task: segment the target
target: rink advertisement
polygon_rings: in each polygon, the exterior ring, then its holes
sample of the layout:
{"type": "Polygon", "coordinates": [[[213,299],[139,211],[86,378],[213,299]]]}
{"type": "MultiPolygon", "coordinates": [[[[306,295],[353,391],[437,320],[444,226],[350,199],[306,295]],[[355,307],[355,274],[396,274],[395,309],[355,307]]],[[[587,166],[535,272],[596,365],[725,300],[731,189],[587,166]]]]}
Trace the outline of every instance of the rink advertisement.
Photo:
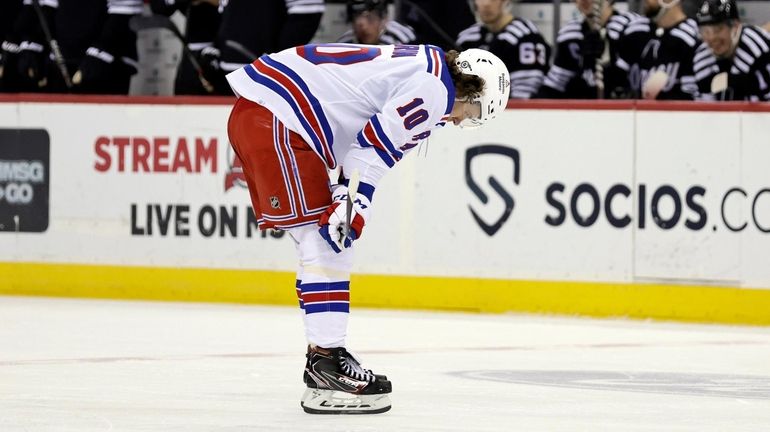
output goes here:
{"type": "Polygon", "coordinates": [[[0,231],[21,232],[43,232],[47,230],[49,222],[49,137],[45,129],[0,129],[0,231]]]}
{"type": "MultiPolygon", "coordinates": [[[[397,164],[378,186],[364,237],[358,241],[354,280],[358,304],[373,306],[501,311],[512,310],[770,323],[770,175],[764,165],[770,158],[770,106],[737,104],[718,109],[694,104],[604,104],[598,110],[587,104],[531,103],[516,104],[491,126],[472,133],[445,126],[397,164]]],[[[0,144],[0,271],[11,276],[12,287],[0,284],[0,292],[51,293],[50,280],[64,281],[63,295],[291,303],[296,260],[293,241],[282,231],[258,231],[239,162],[230,148],[226,132],[229,101],[181,105],[173,99],[92,101],[0,102],[0,129],[24,138],[24,146],[0,144]]]]}

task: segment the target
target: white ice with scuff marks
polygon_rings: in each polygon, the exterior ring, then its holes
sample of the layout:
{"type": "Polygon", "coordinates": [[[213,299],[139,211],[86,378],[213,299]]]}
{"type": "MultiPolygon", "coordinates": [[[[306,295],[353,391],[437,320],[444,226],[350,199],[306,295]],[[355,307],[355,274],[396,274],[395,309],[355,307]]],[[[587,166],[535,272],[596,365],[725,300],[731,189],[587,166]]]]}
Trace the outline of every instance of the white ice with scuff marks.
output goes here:
{"type": "Polygon", "coordinates": [[[770,328],[679,324],[616,320],[598,320],[512,315],[480,315],[457,313],[422,313],[352,309],[349,344],[375,372],[387,374],[394,384],[393,409],[387,414],[367,416],[314,416],[303,413],[298,403],[304,389],[301,380],[305,346],[297,308],[177,303],[128,302],[12,297],[0,297],[0,432],[36,431],[362,431],[770,431],[770,328]]]}

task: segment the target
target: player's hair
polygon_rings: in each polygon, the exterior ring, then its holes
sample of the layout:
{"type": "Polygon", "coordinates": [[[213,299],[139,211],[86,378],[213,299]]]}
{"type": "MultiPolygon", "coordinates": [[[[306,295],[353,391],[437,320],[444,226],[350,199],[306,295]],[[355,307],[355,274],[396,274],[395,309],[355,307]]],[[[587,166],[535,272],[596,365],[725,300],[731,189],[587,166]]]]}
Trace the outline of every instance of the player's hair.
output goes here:
{"type": "Polygon", "coordinates": [[[456,63],[459,52],[454,50],[450,50],[445,53],[445,57],[446,63],[449,67],[450,71],[450,75],[455,86],[456,92],[456,99],[463,100],[472,99],[478,96],[482,93],[484,86],[484,81],[481,77],[473,75],[463,74],[460,70],[456,63]]]}

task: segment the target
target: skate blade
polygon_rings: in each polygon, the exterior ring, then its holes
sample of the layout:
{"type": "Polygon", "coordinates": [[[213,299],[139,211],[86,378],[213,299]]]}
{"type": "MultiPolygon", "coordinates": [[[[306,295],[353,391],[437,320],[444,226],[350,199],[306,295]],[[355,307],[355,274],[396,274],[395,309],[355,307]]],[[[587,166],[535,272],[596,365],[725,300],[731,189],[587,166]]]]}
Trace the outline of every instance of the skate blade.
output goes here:
{"type": "Polygon", "coordinates": [[[300,403],[305,413],[316,414],[377,414],[386,412],[391,409],[391,402],[388,394],[364,395],[357,395],[338,391],[307,388],[300,403]]]}

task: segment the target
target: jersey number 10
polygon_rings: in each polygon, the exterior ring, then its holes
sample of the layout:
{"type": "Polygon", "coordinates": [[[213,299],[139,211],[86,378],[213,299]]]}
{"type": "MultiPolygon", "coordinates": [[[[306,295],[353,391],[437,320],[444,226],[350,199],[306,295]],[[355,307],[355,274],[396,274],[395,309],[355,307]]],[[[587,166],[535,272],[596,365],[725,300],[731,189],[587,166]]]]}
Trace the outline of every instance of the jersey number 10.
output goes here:
{"type": "Polygon", "coordinates": [[[398,113],[404,119],[403,124],[406,129],[410,130],[427,120],[429,116],[428,112],[424,108],[416,109],[425,102],[420,98],[414,98],[412,101],[396,109],[398,113]]]}

